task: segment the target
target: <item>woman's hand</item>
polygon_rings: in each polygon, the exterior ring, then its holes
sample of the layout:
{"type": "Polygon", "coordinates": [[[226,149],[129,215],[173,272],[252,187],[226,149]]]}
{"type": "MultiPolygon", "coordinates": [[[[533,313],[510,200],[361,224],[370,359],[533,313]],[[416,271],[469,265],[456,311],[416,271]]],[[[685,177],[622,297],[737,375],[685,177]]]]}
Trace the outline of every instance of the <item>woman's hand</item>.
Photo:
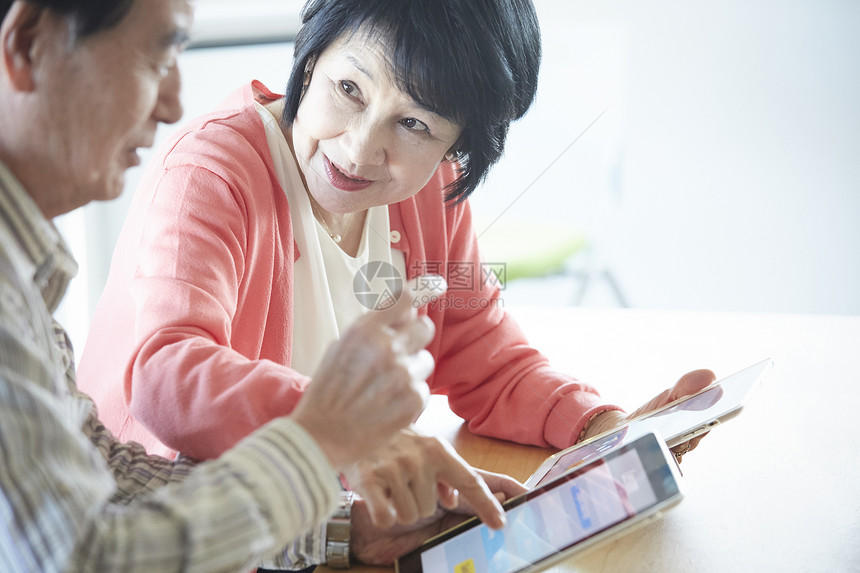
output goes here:
{"type": "MultiPolygon", "coordinates": [[[[421,412],[430,393],[425,381],[434,367],[433,357],[424,348],[434,336],[434,326],[430,320],[418,315],[415,300],[418,289],[406,287],[393,307],[363,315],[329,349],[295,409],[292,416],[318,443],[336,469],[342,469],[369,455],[392,438],[397,432],[410,424],[421,412]]],[[[444,292],[444,281],[432,281],[435,296],[444,292]]],[[[427,296],[426,284],[421,293],[427,296]]]]}
{"type": "Polygon", "coordinates": [[[380,527],[374,523],[369,506],[366,500],[357,497],[353,505],[351,516],[351,538],[350,542],[351,554],[360,562],[368,565],[391,566],[395,559],[416,548],[428,539],[466,519],[463,515],[447,512],[439,507],[431,516],[407,525],[396,525],[392,527],[380,527]]]}
{"type": "Polygon", "coordinates": [[[363,459],[346,470],[345,477],[350,486],[364,499],[370,519],[377,528],[386,529],[396,525],[410,525],[436,514],[440,505],[446,509],[477,515],[490,527],[497,529],[504,525],[503,510],[498,502],[527,491],[524,486],[511,477],[481,471],[471,467],[456,453],[451,445],[439,438],[423,435],[412,429],[400,431],[392,441],[370,458],[363,459]]]}
{"type": "MultiPolygon", "coordinates": [[[[608,411],[599,415],[591,421],[586,429],[584,440],[604,433],[620,426],[646,413],[657,409],[685,396],[694,394],[714,382],[716,378],[713,372],[709,370],[696,370],[682,376],[673,387],[662,392],[630,414],[617,411],[608,411]]],[[[676,446],[672,450],[679,462],[682,455],[694,449],[706,433],[676,446]]]]}

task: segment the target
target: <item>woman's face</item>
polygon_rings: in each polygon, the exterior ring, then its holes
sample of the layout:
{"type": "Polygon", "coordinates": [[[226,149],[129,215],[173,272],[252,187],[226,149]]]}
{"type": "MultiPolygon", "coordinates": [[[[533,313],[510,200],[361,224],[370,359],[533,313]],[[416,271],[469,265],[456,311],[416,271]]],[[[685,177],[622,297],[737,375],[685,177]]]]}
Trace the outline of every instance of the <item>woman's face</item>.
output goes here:
{"type": "Polygon", "coordinates": [[[386,48],[380,40],[357,33],[344,36],[331,45],[318,57],[292,127],[293,150],[310,192],[319,205],[330,212],[347,213],[401,201],[420,191],[460,136],[461,127],[425,109],[397,87],[386,48]]]}

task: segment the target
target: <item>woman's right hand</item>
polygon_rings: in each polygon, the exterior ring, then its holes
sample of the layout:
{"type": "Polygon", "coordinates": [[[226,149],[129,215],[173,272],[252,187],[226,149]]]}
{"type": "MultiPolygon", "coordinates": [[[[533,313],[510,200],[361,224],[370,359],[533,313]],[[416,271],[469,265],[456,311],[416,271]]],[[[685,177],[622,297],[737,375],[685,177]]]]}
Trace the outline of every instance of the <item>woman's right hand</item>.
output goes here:
{"type": "Polygon", "coordinates": [[[433,370],[434,360],[425,348],[434,335],[434,326],[429,319],[418,315],[415,296],[420,292],[424,298],[428,293],[427,284],[437,285],[433,297],[444,293],[444,280],[424,281],[422,290],[411,285],[404,289],[396,303],[386,310],[372,311],[361,317],[329,349],[291,416],[318,442],[335,469],[342,469],[365,457],[411,423],[421,412],[430,393],[425,381],[433,370]]]}

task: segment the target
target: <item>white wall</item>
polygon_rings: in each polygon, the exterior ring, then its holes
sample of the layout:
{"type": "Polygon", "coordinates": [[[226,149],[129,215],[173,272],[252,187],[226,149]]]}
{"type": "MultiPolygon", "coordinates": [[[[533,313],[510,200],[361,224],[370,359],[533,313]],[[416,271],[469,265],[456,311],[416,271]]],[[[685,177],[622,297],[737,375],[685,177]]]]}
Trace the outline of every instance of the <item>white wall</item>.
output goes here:
{"type": "Polygon", "coordinates": [[[629,135],[632,150],[627,159],[627,198],[623,218],[633,232],[619,248],[631,251],[624,273],[675,276],[678,284],[666,293],[657,279],[641,284],[641,299],[653,305],[705,306],[716,309],[838,313],[860,313],[860,43],[860,4],[851,0],[738,2],[725,0],[717,3],[657,2],[647,16],[654,28],[639,27],[631,60],[631,121],[629,135]],[[657,212],[671,213],[678,222],[649,234],[648,215],[657,212]],[[645,259],[649,251],[677,248],[677,258],[648,265],[645,259]],[[685,26],[669,25],[671,14],[678,13],[685,26]],[[698,285],[709,285],[700,295],[698,285]],[[645,238],[633,242],[633,233],[645,238]]]}
{"type": "Polygon", "coordinates": [[[492,213],[501,211],[607,105],[610,110],[515,203],[517,215],[592,227],[595,220],[608,231],[601,251],[633,306],[652,308],[854,314],[860,310],[860,4],[849,0],[779,0],[700,2],[677,0],[578,2],[538,0],[546,51],[538,101],[532,112],[512,130],[507,157],[474,204],[492,213]]]}

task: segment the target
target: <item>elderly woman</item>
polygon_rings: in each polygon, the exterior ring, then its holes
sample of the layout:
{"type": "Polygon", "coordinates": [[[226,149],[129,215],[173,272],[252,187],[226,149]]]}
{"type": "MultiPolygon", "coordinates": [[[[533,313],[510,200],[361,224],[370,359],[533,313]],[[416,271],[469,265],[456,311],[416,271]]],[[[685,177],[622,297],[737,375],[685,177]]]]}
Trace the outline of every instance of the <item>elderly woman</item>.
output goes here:
{"type": "MultiPolygon", "coordinates": [[[[164,147],[141,181],[114,255],[111,273],[79,369],[80,384],[97,399],[104,418],[122,438],[139,440],[156,453],[176,451],[202,459],[215,457],[266,421],[291,411],[311,379],[326,347],[373,303],[361,289],[383,272],[391,284],[430,272],[480,268],[481,261],[467,199],[501,156],[510,122],[524,115],[534,99],[540,60],[540,34],[530,0],[312,0],[305,8],[285,96],[253,81],[228,98],[219,110],[190,123],[164,147]]],[[[448,396],[450,406],[478,434],[560,449],[622,422],[624,413],[602,401],[595,389],[553,369],[498,304],[499,288],[487,280],[459,281],[448,274],[449,292],[423,310],[436,327],[429,349],[437,364],[429,383],[432,392],[448,396]]],[[[391,460],[374,460],[346,477],[352,482],[379,480],[378,494],[403,502],[397,520],[405,523],[434,510],[436,482],[448,483],[435,469],[446,454],[429,455],[426,439],[406,431],[391,448],[391,460]]],[[[710,383],[711,372],[697,370],[642,408],[649,408],[710,383]]]]}

